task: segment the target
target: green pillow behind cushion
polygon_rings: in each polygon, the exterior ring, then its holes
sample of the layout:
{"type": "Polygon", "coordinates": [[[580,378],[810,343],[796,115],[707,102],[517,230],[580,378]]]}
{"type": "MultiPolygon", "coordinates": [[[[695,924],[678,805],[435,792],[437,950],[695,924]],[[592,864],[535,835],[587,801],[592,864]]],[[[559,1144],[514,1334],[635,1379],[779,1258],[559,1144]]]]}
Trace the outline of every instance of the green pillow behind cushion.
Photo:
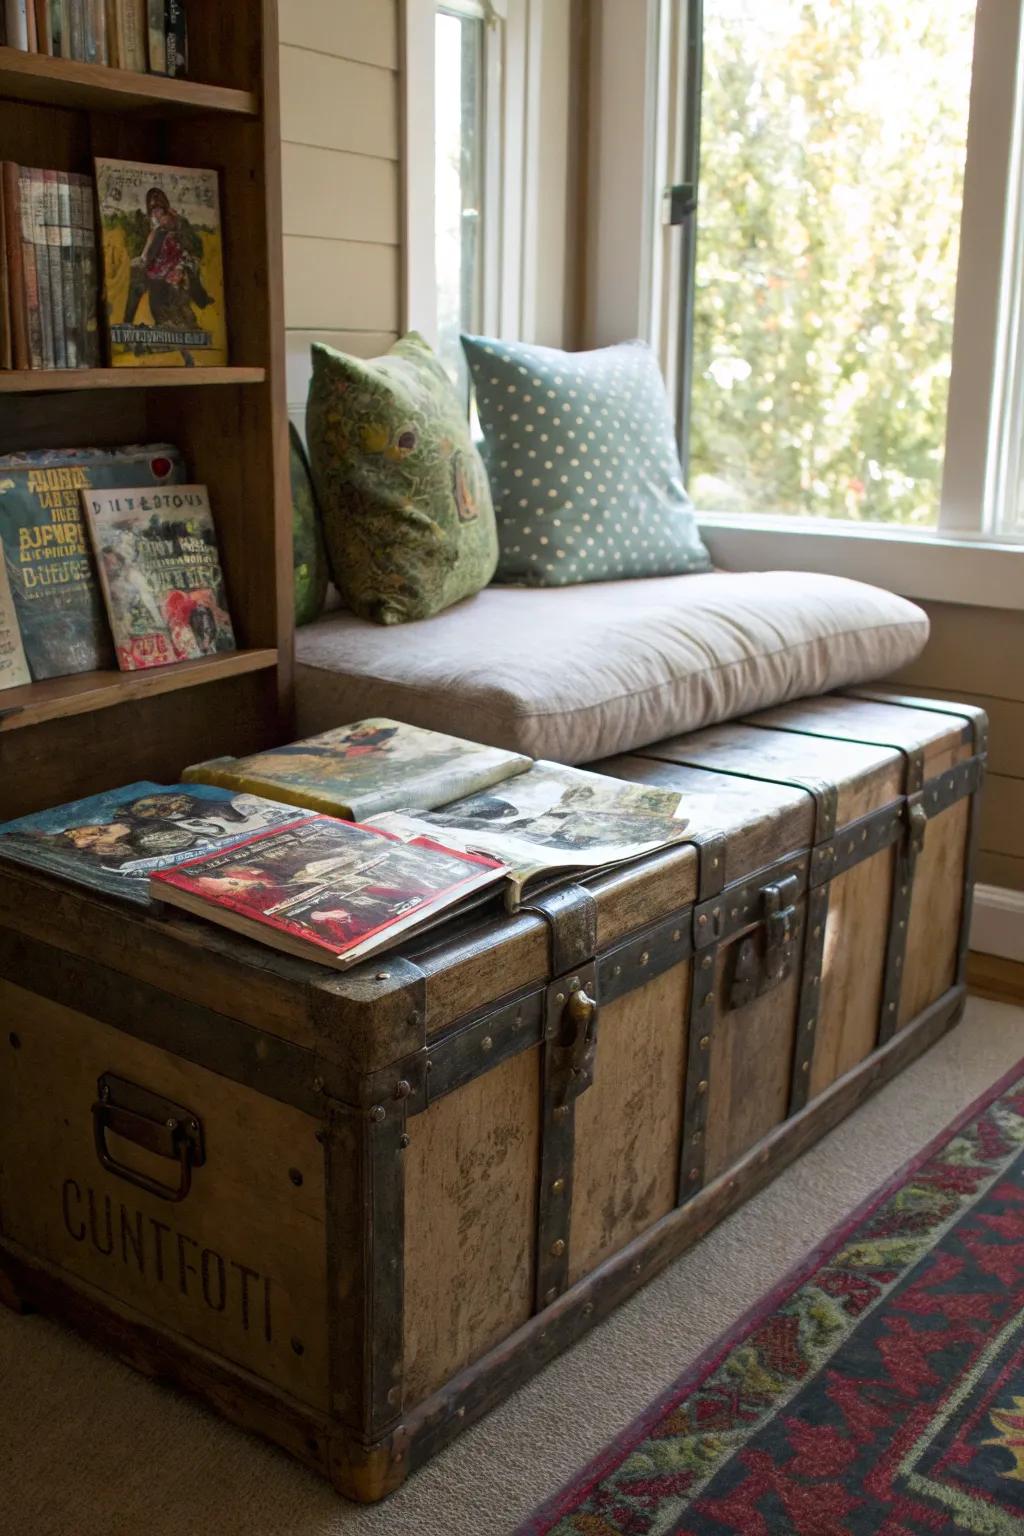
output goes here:
{"type": "Polygon", "coordinates": [[[307,624],[319,616],[325,600],[328,582],[327,560],[319,514],[308,465],[300,434],[293,423],[289,421],[290,475],[293,512],[294,603],[296,626],[307,624]]]}
{"type": "Polygon", "coordinates": [[[493,577],[497,561],[497,535],[487,475],[470,435],[463,407],[439,360],[421,337],[412,333],[396,343],[384,357],[366,361],[342,354],[325,345],[315,343],[307,418],[310,455],[333,578],[350,608],[361,617],[388,624],[425,618],[482,589],[493,577]]]}
{"type": "Polygon", "coordinates": [[[711,567],[683,483],[669,404],[656,359],[645,343],[633,342],[582,354],[464,335],[462,342],[473,377],[499,534],[498,581],[544,586],[706,571],[711,567]]]}

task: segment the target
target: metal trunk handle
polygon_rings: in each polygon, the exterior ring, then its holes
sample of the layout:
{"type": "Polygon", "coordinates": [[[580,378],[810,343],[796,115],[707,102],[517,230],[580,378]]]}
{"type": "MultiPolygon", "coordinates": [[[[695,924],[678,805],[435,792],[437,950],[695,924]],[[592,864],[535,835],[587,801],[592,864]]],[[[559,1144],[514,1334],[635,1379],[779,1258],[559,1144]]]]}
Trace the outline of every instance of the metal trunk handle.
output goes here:
{"type": "Polygon", "coordinates": [[[103,1073],[98,1080],[96,1101],[92,1107],[94,1141],[100,1164],[110,1173],[161,1199],[174,1203],[184,1200],[190,1192],[193,1169],[205,1163],[203,1129],[199,1117],[188,1109],[162,1096],[111,1073],[103,1073]],[[114,1158],[107,1144],[108,1131],[152,1153],[173,1161],[177,1167],[177,1184],[167,1184],[114,1158]]]}

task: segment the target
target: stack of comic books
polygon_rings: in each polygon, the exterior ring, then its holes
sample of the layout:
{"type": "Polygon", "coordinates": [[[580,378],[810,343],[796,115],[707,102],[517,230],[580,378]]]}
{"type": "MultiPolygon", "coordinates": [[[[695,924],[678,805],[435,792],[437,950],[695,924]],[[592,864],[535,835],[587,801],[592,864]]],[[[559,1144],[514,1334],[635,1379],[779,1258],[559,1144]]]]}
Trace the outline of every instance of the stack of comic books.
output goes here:
{"type": "Polygon", "coordinates": [[[92,368],[100,366],[101,354],[98,315],[98,267],[92,179],[82,175],[3,162],[0,184],[0,367],[21,369],[92,368]]]}
{"type": "Polygon", "coordinates": [[[245,759],[223,758],[192,766],[175,786],[139,784],[0,825],[0,863],[5,859],[163,912],[176,908],[297,956],[342,968],[501,896],[507,910],[518,908],[525,891],[591,875],[682,841],[688,827],[679,793],[581,770],[386,719],[367,719],[245,759]]]}
{"type": "Polygon", "coordinates": [[[200,659],[236,649],[213,517],[205,486],[185,484],[182,456],[173,445],[155,444],[109,450],[52,450],[0,457],[0,690],[71,674],[118,667],[124,672],[200,659]]]}

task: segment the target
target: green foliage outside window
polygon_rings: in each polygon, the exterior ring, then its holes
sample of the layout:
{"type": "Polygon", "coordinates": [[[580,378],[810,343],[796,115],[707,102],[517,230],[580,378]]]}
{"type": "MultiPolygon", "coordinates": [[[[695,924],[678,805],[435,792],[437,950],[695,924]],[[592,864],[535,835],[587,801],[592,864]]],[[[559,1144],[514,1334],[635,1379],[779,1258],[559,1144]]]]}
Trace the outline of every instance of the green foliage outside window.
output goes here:
{"type": "Polygon", "coordinates": [[[973,37],[975,0],[705,0],[705,58],[689,488],[703,509],[765,511],[927,526],[936,522],[941,488],[973,37]]]}

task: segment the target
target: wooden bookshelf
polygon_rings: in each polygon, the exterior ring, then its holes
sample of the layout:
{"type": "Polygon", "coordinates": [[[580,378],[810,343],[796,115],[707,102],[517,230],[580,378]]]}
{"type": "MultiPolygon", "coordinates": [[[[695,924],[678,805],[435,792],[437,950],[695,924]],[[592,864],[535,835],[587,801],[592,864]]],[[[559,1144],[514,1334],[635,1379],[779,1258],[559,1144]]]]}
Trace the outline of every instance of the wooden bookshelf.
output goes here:
{"type": "Polygon", "coordinates": [[[0,46],[0,94],[12,100],[91,111],[173,114],[224,113],[256,118],[259,111],[258,92],[93,65],[0,46]]]}
{"type": "Polygon", "coordinates": [[[214,368],[124,368],[0,372],[0,452],[152,442],[180,447],[190,480],[209,485],[239,651],[137,673],[105,672],[71,675],[0,692],[0,820],[145,777],[172,783],[188,763],[208,756],[252,751],[281,739],[290,726],[292,654],[291,523],[285,395],[276,0],[195,0],[189,5],[190,79],[168,79],[0,48],[0,143],[3,157],[27,165],[91,174],[93,155],[217,169],[220,182],[230,366],[214,368]]]}
{"type": "Polygon", "coordinates": [[[102,671],[76,674],[34,683],[0,692],[0,731],[23,728],[56,719],[62,719],[228,678],[277,667],[277,650],[265,649],[223,654],[170,666],[127,673],[102,671]]]}
{"type": "Polygon", "coordinates": [[[203,368],[117,367],[119,368],[0,371],[0,394],[26,394],[108,389],[194,387],[266,383],[266,369],[253,367],[209,367],[203,368]]]}

